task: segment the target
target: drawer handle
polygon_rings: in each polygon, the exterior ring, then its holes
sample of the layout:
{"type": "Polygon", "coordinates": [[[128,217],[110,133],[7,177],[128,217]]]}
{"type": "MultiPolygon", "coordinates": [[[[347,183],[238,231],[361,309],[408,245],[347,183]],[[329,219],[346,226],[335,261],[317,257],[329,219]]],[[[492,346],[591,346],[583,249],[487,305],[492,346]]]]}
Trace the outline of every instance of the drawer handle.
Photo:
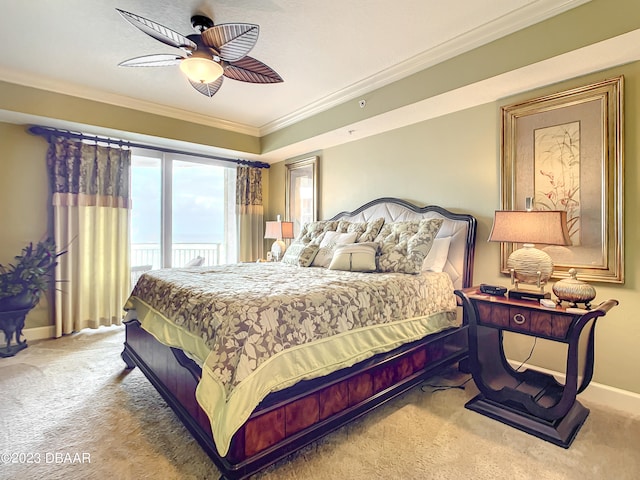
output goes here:
{"type": "Polygon", "coordinates": [[[518,313],[513,316],[513,320],[516,324],[520,325],[524,324],[526,320],[525,316],[520,313],[518,313]]]}

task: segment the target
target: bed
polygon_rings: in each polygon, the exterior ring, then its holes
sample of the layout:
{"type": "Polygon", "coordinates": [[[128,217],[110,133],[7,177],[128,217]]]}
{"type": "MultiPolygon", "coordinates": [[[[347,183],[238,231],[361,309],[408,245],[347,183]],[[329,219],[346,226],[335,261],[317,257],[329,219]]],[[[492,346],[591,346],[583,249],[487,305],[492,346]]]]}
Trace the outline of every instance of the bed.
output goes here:
{"type": "Polygon", "coordinates": [[[149,271],[140,277],[127,304],[126,337],[122,357],[128,368],[139,367],[215,463],[224,479],[244,479],[386,402],[438,372],[467,358],[467,327],[452,291],[472,285],[476,221],[471,215],[453,213],[438,206],[419,207],[397,198],[380,198],[350,212],[343,212],[327,220],[306,225],[279,262],[149,271]]]}

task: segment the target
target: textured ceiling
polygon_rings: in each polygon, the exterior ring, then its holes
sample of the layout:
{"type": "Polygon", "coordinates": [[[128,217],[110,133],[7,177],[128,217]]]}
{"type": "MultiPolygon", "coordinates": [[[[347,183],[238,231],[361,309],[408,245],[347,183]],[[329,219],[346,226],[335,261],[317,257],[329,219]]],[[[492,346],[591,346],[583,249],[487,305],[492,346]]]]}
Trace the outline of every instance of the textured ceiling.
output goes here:
{"type": "Polygon", "coordinates": [[[580,4],[583,0],[311,0],[119,0],[28,0],[0,0],[0,79],[93,99],[257,135],[264,135],[319,111],[422,69],[433,64],[580,4]],[[284,78],[284,83],[265,85],[248,84],[226,79],[220,91],[212,98],[205,97],[192,88],[177,67],[145,68],[122,68],[117,64],[126,59],[147,54],[180,52],[146,35],[129,24],[116,12],[117,7],[148,18],[186,35],[193,33],[189,18],[195,13],[205,13],[217,23],[244,22],[260,24],[260,38],[250,55],[269,65],[284,78]]]}

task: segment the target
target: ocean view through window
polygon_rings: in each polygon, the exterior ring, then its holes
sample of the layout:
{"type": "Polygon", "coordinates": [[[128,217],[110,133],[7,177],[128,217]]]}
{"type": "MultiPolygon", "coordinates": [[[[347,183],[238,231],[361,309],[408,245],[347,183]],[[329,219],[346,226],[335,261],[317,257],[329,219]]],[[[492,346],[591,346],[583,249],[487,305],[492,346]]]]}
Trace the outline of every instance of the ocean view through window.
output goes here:
{"type": "Polygon", "coordinates": [[[131,193],[132,197],[131,224],[131,249],[132,285],[142,271],[168,267],[183,267],[201,256],[203,265],[210,266],[235,262],[237,258],[236,247],[235,203],[235,167],[225,166],[193,157],[141,149],[132,149],[131,193]]]}

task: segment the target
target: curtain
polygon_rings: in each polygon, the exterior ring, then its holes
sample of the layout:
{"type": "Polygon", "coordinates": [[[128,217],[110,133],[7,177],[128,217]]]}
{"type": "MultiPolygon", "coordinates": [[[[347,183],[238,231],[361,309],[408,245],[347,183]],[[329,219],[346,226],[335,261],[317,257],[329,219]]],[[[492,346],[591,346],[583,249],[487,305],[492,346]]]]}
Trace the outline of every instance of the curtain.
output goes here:
{"type": "Polygon", "coordinates": [[[263,257],[264,233],[264,219],[262,197],[262,169],[250,167],[238,167],[236,174],[236,208],[238,235],[238,262],[252,262],[263,257]]]}
{"type": "Polygon", "coordinates": [[[130,287],[129,233],[130,185],[131,154],[129,150],[85,143],[69,139],[52,137],[47,155],[47,162],[51,183],[54,226],[54,237],[58,248],[68,252],[60,257],[56,271],[55,316],[56,337],[89,327],[96,328],[102,325],[120,324],[122,320],[123,306],[127,300],[130,287]]]}

